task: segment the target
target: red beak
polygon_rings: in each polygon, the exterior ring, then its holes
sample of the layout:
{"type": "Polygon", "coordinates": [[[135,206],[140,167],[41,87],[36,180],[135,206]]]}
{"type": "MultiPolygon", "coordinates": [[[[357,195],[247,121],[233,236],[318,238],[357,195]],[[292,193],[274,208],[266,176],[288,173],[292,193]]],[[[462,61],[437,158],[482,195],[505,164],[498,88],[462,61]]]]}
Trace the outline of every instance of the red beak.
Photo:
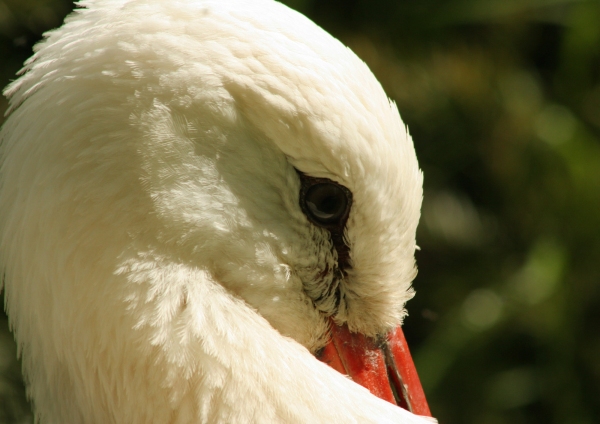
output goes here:
{"type": "Polygon", "coordinates": [[[347,326],[339,326],[331,321],[331,340],[317,356],[322,361],[326,363],[339,372],[350,376],[352,380],[367,388],[375,395],[389,402],[397,405],[417,415],[431,416],[427,402],[415,367],[404,336],[400,326],[388,334],[384,340],[378,341],[367,337],[359,333],[351,333],[347,326]]]}

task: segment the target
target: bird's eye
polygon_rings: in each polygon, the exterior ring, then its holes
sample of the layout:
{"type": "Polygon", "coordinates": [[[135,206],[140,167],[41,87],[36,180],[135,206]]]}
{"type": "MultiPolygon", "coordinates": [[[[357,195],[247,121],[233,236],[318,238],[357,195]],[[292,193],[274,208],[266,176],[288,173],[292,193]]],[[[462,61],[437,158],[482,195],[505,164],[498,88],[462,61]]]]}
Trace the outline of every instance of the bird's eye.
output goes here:
{"type": "Polygon", "coordinates": [[[344,274],[351,266],[349,260],[349,248],[344,237],[346,224],[353,202],[352,192],[346,187],[326,178],[313,177],[296,170],[301,182],[299,201],[302,210],[310,222],[329,231],[333,246],[337,252],[338,260],[338,268],[344,274]]]}
{"type": "Polygon", "coordinates": [[[339,185],[332,183],[319,183],[311,186],[306,192],[304,200],[307,212],[314,221],[323,224],[328,224],[337,222],[346,212],[348,201],[346,194],[339,185]]]}
{"type": "Polygon", "coordinates": [[[322,178],[313,178],[305,175],[301,175],[303,184],[301,195],[301,205],[304,212],[311,222],[317,225],[327,227],[341,225],[345,224],[351,204],[351,194],[348,189],[330,180],[322,178]]]}

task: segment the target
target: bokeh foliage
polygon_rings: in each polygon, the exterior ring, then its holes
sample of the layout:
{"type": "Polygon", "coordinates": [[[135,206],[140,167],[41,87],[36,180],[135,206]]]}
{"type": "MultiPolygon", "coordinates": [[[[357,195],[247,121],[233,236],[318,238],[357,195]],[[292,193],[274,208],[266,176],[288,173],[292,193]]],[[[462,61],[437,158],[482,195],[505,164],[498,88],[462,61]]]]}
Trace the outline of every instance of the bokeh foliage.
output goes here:
{"type": "MultiPolygon", "coordinates": [[[[600,184],[600,1],[576,0],[286,0],[287,4],[303,12],[354,50],[369,65],[399,109],[412,134],[425,178],[425,197],[418,239],[421,250],[417,255],[420,272],[415,282],[418,294],[410,303],[405,328],[433,413],[445,424],[593,423],[600,421],[600,184]]],[[[64,0],[0,0],[0,85],[8,84],[44,31],[58,25],[73,5],[64,0]]],[[[0,323],[0,422],[31,422],[8,324],[4,316],[0,323]]],[[[7,102],[0,100],[1,111],[7,102]]]]}

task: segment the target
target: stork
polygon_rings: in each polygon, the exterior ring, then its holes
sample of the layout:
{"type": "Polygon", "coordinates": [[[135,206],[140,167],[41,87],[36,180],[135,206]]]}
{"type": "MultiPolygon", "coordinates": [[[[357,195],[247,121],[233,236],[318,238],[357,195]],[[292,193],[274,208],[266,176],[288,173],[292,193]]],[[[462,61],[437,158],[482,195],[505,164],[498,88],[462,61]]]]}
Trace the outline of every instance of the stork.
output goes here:
{"type": "Polygon", "coordinates": [[[273,0],[85,0],[59,29],[49,32],[26,63],[21,76],[5,89],[10,105],[0,136],[0,263],[10,323],[21,353],[25,380],[37,421],[44,423],[426,423],[430,414],[399,327],[406,313],[404,305],[413,295],[415,237],[422,197],[422,179],[413,144],[397,110],[366,65],[345,46],[300,14],[273,0]]]}

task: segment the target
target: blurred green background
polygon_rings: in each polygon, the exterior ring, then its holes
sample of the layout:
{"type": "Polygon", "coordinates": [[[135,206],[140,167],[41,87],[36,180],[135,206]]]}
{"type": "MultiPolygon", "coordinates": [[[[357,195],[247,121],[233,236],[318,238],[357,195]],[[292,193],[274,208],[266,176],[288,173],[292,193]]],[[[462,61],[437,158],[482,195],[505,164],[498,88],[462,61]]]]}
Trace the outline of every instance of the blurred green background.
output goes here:
{"type": "MultiPolygon", "coordinates": [[[[432,411],[442,424],[600,423],[600,1],[567,0],[287,0],[287,4],[305,14],[349,46],[370,66],[398,107],[413,136],[425,179],[425,197],[419,235],[417,297],[409,303],[405,328],[432,411]]],[[[43,32],[57,26],[74,5],[67,0],[0,0],[0,86],[12,79],[43,32]]],[[[5,316],[0,314],[0,423],[31,422],[31,412],[25,397],[14,345],[5,316]]],[[[6,109],[6,100],[1,99],[0,112],[6,109]]]]}

